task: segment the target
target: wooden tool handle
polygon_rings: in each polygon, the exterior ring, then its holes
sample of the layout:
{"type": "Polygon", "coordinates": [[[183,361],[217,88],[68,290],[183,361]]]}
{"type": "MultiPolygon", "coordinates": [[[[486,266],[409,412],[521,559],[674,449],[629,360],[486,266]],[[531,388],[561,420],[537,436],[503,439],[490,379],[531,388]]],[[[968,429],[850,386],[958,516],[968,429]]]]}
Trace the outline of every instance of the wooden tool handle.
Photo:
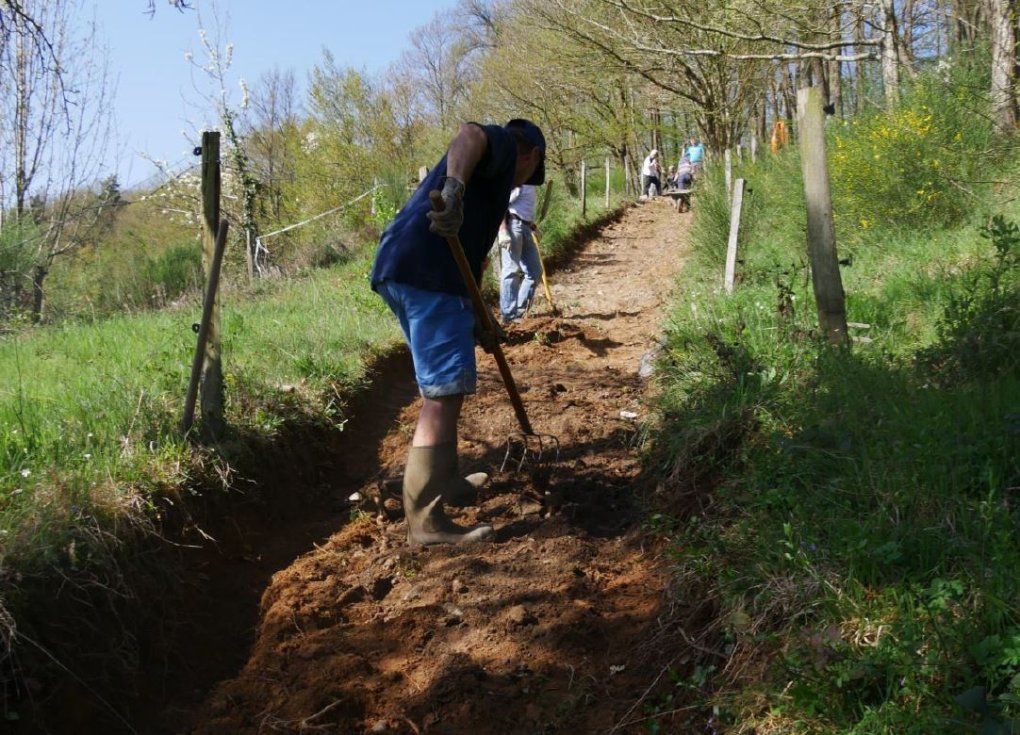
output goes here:
{"type": "MultiPolygon", "coordinates": [[[[447,236],[446,240],[459,269],[477,318],[484,329],[493,334],[496,330],[492,320],[492,316],[485,304],[459,239],[457,236],[447,236]]],[[[498,341],[494,340],[492,352],[522,431],[525,435],[534,435],[521,398],[505,356],[498,341]]],[[[439,191],[434,190],[429,193],[430,201],[434,210],[441,212],[445,209],[445,204],[439,191]]]]}

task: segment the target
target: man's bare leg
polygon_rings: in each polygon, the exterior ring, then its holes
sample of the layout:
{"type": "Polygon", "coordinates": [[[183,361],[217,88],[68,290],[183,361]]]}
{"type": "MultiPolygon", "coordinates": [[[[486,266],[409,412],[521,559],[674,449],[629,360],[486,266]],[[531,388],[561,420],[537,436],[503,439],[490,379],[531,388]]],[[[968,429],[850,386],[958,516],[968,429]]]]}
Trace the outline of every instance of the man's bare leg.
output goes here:
{"type": "Polygon", "coordinates": [[[457,430],[459,418],[464,399],[463,395],[453,395],[436,398],[424,398],[421,410],[412,443],[413,447],[432,446],[448,443],[456,445],[458,436],[457,430]]]}

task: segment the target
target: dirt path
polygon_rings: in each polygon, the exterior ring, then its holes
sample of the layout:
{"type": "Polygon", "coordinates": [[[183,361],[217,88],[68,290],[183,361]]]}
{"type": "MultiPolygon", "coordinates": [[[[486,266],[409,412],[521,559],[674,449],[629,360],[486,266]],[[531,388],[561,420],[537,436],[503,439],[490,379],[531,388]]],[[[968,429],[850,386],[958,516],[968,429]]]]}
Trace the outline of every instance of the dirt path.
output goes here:
{"type": "MultiPolygon", "coordinates": [[[[496,473],[515,420],[490,356],[479,353],[480,392],[466,402],[460,445],[464,472],[484,469],[496,474],[480,505],[458,516],[463,522],[486,520],[497,526],[497,543],[465,549],[409,549],[404,542],[405,528],[393,500],[385,502],[392,521],[364,512],[276,573],[265,590],[250,656],[235,678],[220,683],[191,722],[192,733],[328,732],[333,733],[443,733],[640,732],[642,709],[634,704],[662,671],[665,574],[643,544],[639,503],[645,491],[636,449],[637,425],[628,412],[642,417],[646,383],[637,372],[658,331],[664,299],[682,263],[687,219],[661,200],[631,208],[553,277],[554,297],[563,314],[554,317],[541,294],[531,317],[511,333],[507,354],[534,428],[560,437],[561,462],[546,478],[496,473]]],[[[384,438],[357,452],[330,490],[337,498],[374,493],[377,479],[400,474],[417,412],[410,368],[404,363],[379,378],[395,382],[380,413],[388,423],[384,438]]]]}

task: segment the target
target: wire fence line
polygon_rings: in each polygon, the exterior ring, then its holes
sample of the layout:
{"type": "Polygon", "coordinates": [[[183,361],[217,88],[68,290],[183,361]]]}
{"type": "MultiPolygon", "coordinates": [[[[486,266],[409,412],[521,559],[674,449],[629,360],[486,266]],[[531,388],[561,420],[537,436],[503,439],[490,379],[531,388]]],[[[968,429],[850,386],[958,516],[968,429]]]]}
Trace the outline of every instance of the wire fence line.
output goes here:
{"type": "Polygon", "coordinates": [[[255,238],[254,259],[255,267],[260,276],[264,275],[264,264],[268,263],[270,252],[264,243],[265,239],[293,230],[340,211],[360,201],[373,193],[381,187],[376,185],[349,201],[299,222],[288,225],[278,230],[260,235],[255,238]]]}

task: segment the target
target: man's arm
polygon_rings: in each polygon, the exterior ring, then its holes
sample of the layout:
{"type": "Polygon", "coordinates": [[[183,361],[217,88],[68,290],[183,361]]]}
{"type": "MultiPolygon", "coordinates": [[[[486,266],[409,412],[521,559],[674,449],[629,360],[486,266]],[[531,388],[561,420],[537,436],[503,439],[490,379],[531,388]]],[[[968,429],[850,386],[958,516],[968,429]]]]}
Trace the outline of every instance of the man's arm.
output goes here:
{"type": "Polygon", "coordinates": [[[426,215],[430,222],[429,230],[444,237],[456,237],[464,220],[463,201],[466,185],[488,149],[488,139],[484,131],[477,125],[466,123],[461,125],[459,132],[451,142],[447,152],[446,166],[447,170],[441,193],[444,204],[443,211],[429,211],[426,215]]]}
{"type": "Polygon", "coordinates": [[[470,123],[464,123],[450,144],[447,153],[447,176],[455,178],[466,184],[488,149],[488,139],[484,131],[478,125],[470,123]]]}

